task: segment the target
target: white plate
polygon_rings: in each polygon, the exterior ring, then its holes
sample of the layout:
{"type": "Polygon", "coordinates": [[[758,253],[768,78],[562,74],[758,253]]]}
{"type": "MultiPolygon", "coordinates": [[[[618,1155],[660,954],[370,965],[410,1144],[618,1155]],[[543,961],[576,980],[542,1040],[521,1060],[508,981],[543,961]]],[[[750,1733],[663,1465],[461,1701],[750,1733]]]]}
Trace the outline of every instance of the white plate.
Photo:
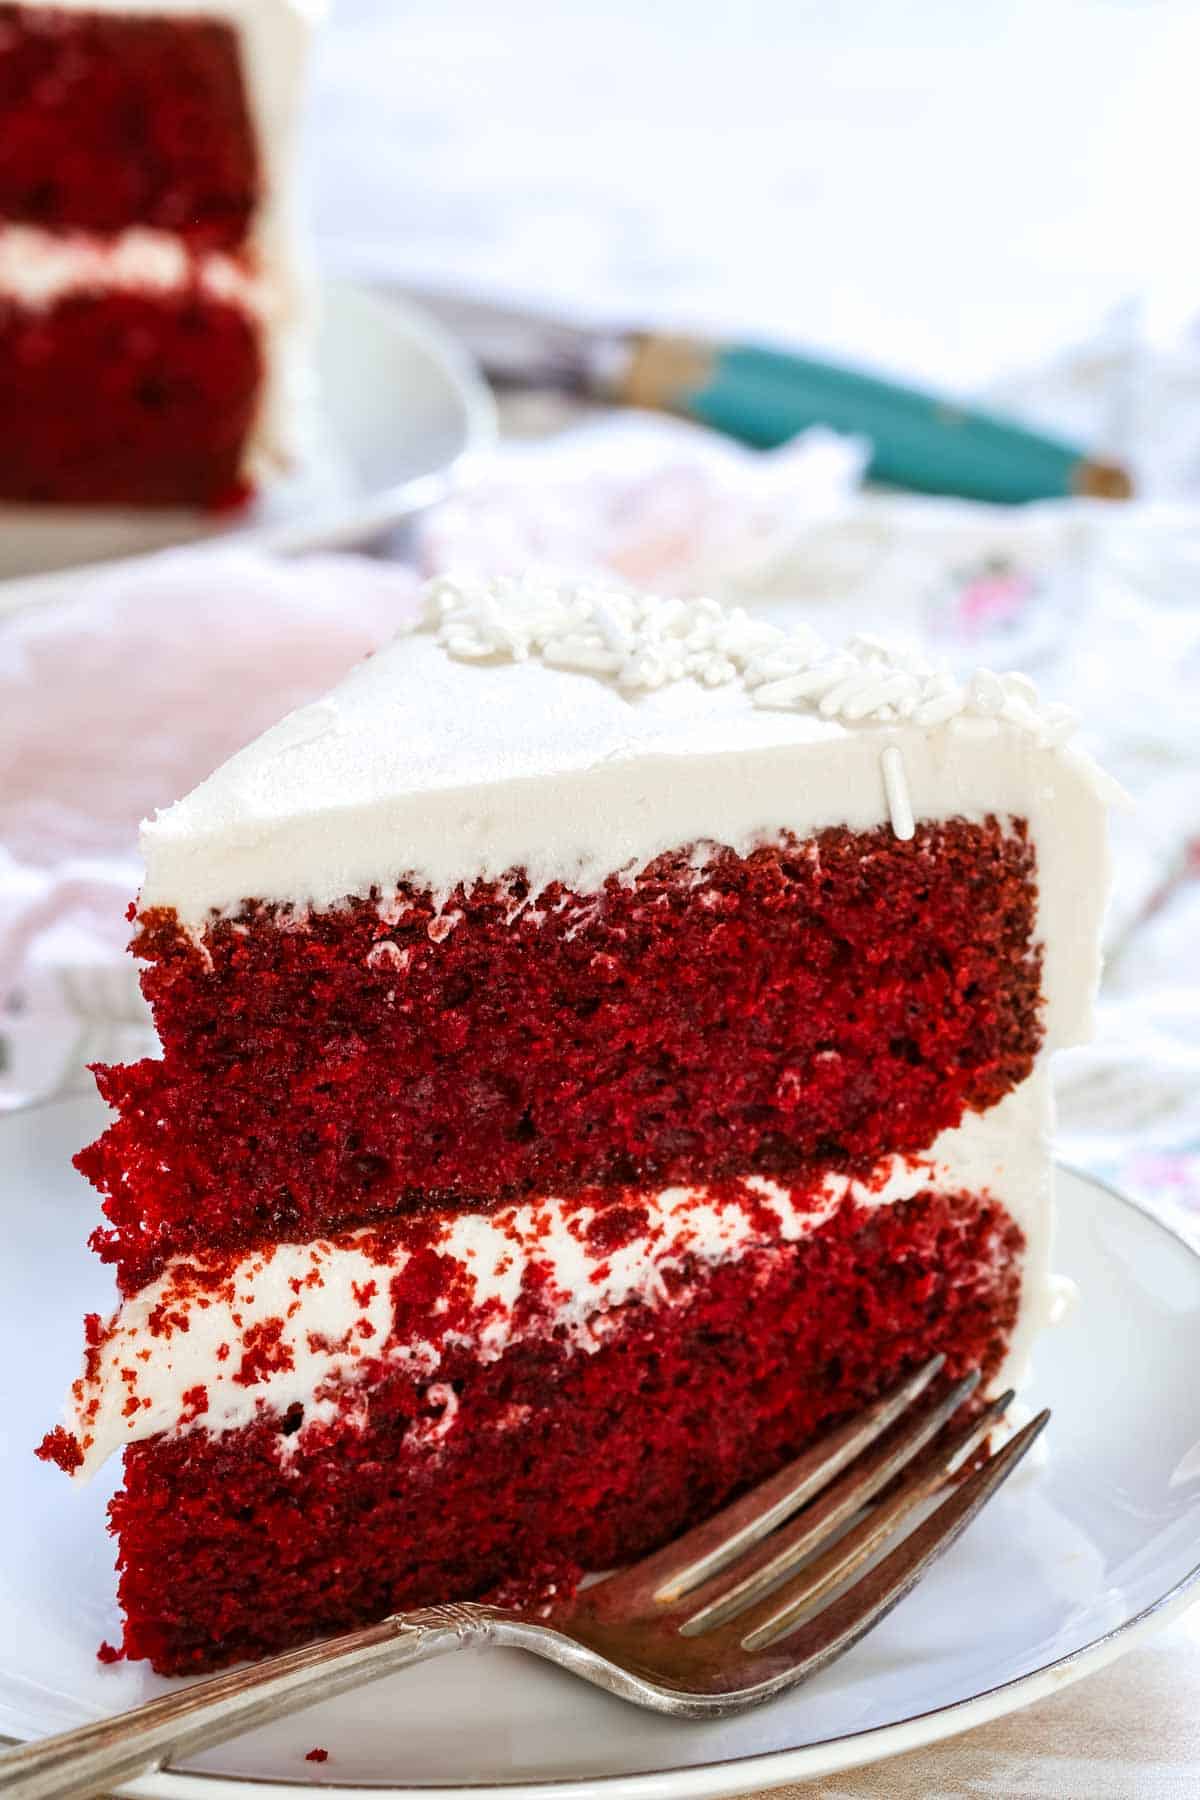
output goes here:
{"type": "Polygon", "coordinates": [[[231,519],[207,519],[194,513],[0,507],[0,611],[54,597],[102,562],[144,554],[181,542],[229,544],[282,555],[367,542],[407,516],[441,498],[462,471],[466,458],[493,443],[497,416],[490,391],[464,349],[419,308],[348,284],[333,283],[323,288],[317,353],[320,454],[303,471],[270,486],[246,512],[231,519]]]}
{"type": "MultiPolygon", "coordinates": [[[[517,1652],[471,1652],[399,1675],[198,1757],[185,1773],[149,1777],[132,1791],[169,1800],[248,1800],[242,1776],[270,1784],[271,1795],[312,1796],[315,1784],[399,1792],[506,1786],[506,1800],[569,1796],[689,1797],[727,1795],[817,1776],[941,1738],[1028,1703],[1107,1662],[1184,1603],[1200,1578],[1200,1254],[1122,1198],[1075,1174],[1062,1174],[1059,1265],[1080,1283],[1083,1305],[1039,1346],[1035,1398],[1054,1407],[1048,1461],[1007,1487],[915,1594],[853,1652],[804,1688],[739,1718],[710,1724],[675,1722],[639,1711],[517,1652]],[[327,1747],[327,1764],[306,1763],[306,1750],[327,1747]]],[[[7,1247],[0,1276],[0,1363],[8,1388],[0,1414],[9,1441],[0,1497],[0,1730],[18,1738],[49,1732],[136,1702],[164,1685],[139,1666],[102,1667],[94,1658],[100,1639],[118,1635],[103,1511],[112,1480],[80,1492],[29,1452],[57,1411],[74,1364],[83,1310],[108,1305],[106,1277],[83,1247],[96,1205],[68,1158],[103,1122],[98,1102],[76,1098],[0,1118],[0,1229],[7,1247]]]]}

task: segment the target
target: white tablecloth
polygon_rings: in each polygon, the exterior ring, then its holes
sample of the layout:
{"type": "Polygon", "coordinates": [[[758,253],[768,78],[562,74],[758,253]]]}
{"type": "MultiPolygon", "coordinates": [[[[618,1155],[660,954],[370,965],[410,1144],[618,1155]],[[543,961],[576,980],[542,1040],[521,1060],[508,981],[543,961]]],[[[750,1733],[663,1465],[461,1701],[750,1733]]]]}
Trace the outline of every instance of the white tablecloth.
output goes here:
{"type": "MultiPolygon", "coordinates": [[[[1054,348],[1081,340],[1174,341],[1200,305],[1200,256],[1194,236],[1194,83],[1200,20],[1189,0],[860,0],[848,7],[797,0],[601,0],[336,0],[315,60],[309,160],[322,262],[357,272],[495,287],[621,317],[636,315],[772,333],[976,390],[1043,363],[1054,348]]],[[[1125,436],[1120,395],[1106,426],[1125,436]]]]}

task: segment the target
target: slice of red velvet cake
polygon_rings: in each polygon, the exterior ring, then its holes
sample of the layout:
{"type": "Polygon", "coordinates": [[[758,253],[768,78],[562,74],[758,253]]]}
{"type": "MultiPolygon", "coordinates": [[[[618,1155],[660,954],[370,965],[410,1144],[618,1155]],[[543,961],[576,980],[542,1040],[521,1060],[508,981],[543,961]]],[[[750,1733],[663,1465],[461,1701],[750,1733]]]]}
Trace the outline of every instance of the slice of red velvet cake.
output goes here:
{"type": "Polygon", "coordinates": [[[1087,1031],[1106,878],[1103,780],[1021,677],[979,674],[965,688],[863,639],[838,652],[716,607],[545,586],[437,584],[422,625],[260,739],[143,831],[147,870],[133,940],[162,1041],[162,1058],[96,1072],[116,1118],[78,1163],[105,1196],[95,1249],[115,1266],[123,1300],[111,1321],[89,1320],[85,1371],[41,1453],[82,1476],[124,1447],[125,1484],[113,1503],[127,1652],[169,1672],[210,1666],[410,1605],[620,1562],[673,1535],[935,1352],[992,1383],[1019,1379],[1051,1299],[1048,1051],[1087,1031]]]}
{"type": "Polygon", "coordinates": [[[53,0],[53,4],[0,5],[0,500],[41,504],[209,507],[229,502],[293,458],[306,381],[303,307],[290,243],[288,164],[311,0],[53,0]]]}

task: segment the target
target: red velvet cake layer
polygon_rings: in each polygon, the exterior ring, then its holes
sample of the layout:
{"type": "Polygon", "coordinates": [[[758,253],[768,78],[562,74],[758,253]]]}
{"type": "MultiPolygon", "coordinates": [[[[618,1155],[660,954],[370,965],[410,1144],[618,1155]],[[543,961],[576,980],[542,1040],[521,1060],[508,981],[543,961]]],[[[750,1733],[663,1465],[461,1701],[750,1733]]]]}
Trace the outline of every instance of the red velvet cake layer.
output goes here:
{"type": "Polygon", "coordinates": [[[256,414],[263,372],[259,327],[247,314],[194,288],[163,296],[124,291],[74,294],[46,308],[27,308],[0,298],[0,498],[24,503],[119,504],[150,506],[218,506],[238,493],[243,449],[256,414]]]}
{"type": "Polygon", "coordinates": [[[811,1436],[941,1349],[953,1376],[977,1367],[990,1379],[1002,1361],[1019,1303],[1022,1234],[1002,1208],[980,1197],[926,1195],[869,1211],[847,1204],[806,1239],[714,1268],[670,1275],[679,1303],[652,1310],[634,1302],[612,1316],[602,1347],[589,1353],[546,1338],[518,1345],[488,1364],[473,1350],[450,1350],[432,1386],[376,1369],[374,1385],[349,1389],[343,1417],[304,1428],[301,1413],[215,1437],[199,1431],[137,1444],[126,1452],[125,1487],[113,1502],[128,1653],[170,1674],[229,1662],[376,1617],[396,1607],[462,1598],[618,1564],[666,1540],[799,1450],[811,1436]]]}
{"type": "Polygon", "coordinates": [[[50,228],[69,227],[110,234],[138,224],[184,235],[197,246],[232,249],[242,242],[260,190],[257,150],[243,82],[236,34],[227,23],[196,17],[127,17],[3,4],[0,12],[0,217],[50,228]]]}
{"type": "Polygon", "coordinates": [[[109,1227],[94,1242],[132,1292],[175,1252],[294,1237],[412,1209],[484,1210],[530,1192],[568,1195],[584,1185],[648,1185],[870,1165],[889,1152],[918,1152],[971,1108],[990,1107],[1029,1073],[1041,1034],[1033,852],[1022,826],[925,823],[908,843],[885,827],[858,835],[840,828],[748,856],[717,850],[702,872],[684,850],[586,897],[555,887],[526,904],[520,882],[460,889],[439,912],[429,894],[408,889],[303,918],[262,904],[211,924],[198,946],[167,912],[143,916],[134,949],[152,964],[142,980],[163,1041],[163,1060],[98,1070],[99,1088],[121,1117],[77,1162],[104,1194],[109,1227]]]}

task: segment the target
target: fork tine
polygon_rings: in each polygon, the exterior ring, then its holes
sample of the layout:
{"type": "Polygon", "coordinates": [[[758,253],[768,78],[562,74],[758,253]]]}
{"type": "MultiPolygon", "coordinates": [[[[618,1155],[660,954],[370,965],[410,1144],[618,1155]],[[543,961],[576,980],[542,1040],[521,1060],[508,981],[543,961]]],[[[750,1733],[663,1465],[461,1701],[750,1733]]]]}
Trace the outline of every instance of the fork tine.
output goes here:
{"type": "Polygon", "coordinates": [[[843,1424],[784,1468],[703,1523],[637,1563],[591,1586],[585,1596],[591,1610],[630,1614],[642,1605],[676,1601],[738,1558],[817,1494],[898,1419],[943,1368],[945,1358],[939,1354],[860,1414],[843,1424]]]}
{"type": "Polygon", "coordinates": [[[1048,1421],[1050,1414],[1045,1409],[944,1499],[937,1509],[890,1553],[822,1611],[798,1628],[789,1624],[793,1598],[788,1590],[775,1594],[750,1613],[742,1615],[731,1628],[745,1652],[767,1651],[769,1661],[778,1650],[797,1673],[807,1676],[851,1647],[912,1589],[937,1557],[949,1548],[1023,1458],[1048,1421]]]}
{"type": "Polygon", "coordinates": [[[799,1562],[828,1541],[928,1445],[976,1387],[979,1373],[973,1372],[899,1426],[884,1442],[878,1443],[862,1455],[791,1524],[738,1560],[732,1587],[718,1575],[687,1596],[687,1618],[679,1628],[692,1636],[740,1613],[779,1584],[799,1562]]]}
{"type": "MultiPolygon", "coordinates": [[[[919,1455],[920,1443],[907,1455],[912,1467],[894,1491],[825,1551],[807,1562],[788,1590],[791,1615],[798,1618],[870,1558],[875,1551],[920,1504],[942,1486],[950,1472],[976,1448],[1010,1405],[1015,1393],[1010,1389],[989,1403],[983,1411],[945,1439],[938,1437],[928,1455],[919,1455]]],[[[794,1547],[785,1545],[757,1572],[751,1571],[729,1590],[716,1596],[681,1627],[686,1636],[708,1631],[745,1612],[756,1601],[775,1591],[812,1549],[812,1533],[799,1534],[794,1526],[783,1538],[793,1537],[794,1547]]]]}

